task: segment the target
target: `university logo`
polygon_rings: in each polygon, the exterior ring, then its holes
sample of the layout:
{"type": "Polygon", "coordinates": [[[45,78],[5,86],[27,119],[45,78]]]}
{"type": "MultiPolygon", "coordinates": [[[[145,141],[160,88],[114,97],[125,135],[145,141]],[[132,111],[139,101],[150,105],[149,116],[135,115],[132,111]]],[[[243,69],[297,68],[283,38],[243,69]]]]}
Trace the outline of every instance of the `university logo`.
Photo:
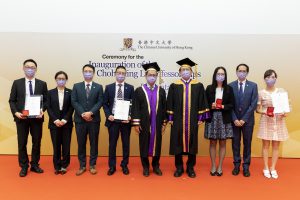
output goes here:
{"type": "Polygon", "coordinates": [[[120,49],[120,51],[134,51],[136,50],[132,47],[133,45],[133,38],[124,38],[123,41],[123,48],[120,49]]]}

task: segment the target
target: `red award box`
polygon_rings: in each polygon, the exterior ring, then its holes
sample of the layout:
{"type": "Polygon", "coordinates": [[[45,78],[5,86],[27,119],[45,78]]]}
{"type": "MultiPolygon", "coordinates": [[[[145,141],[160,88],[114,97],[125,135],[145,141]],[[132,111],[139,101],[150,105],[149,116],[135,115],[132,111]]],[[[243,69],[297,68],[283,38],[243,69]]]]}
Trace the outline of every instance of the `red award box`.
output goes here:
{"type": "Polygon", "coordinates": [[[29,110],[23,110],[22,113],[23,116],[28,116],[29,114],[29,110]]]}
{"type": "Polygon", "coordinates": [[[218,109],[222,109],[222,99],[216,99],[216,108],[218,109]]]}
{"type": "Polygon", "coordinates": [[[267,115],[270,117],[274,117],[274,107],[268,107],[267,110],[267,115]]]}

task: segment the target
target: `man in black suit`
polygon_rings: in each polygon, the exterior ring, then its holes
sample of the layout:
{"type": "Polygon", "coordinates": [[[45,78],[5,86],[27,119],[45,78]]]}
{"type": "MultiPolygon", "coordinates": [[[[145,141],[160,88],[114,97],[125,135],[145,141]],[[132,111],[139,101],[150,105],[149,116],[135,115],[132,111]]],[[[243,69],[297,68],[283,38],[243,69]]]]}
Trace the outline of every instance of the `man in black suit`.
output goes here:
{"type": "Polygon", "coordinates": [[[100,108],[102,107],[103,99],[103,90],[102,85],[93,82],[93,77],[95,73],[95,66],[88,64],[83,66],[82,70],[84,78],[84,81],[79,83],[74,84],[71,97],[71,101],[73,106],[75,110],[75,115],[74,119],[77,138],[78,144],[78,158],[80,163],[80,167],[76,174],[78,176],[82,174],[86,171],[86,149],[87,135],[89,135],[90,147],[90,162],[89,160],[90,167],[89,172],[93,175],[97,173],[96,167],[96,163],[98,155],[98,143],[100,124],[100,108]]]}
{"type": "Polygon", "coordinates": [[[105,124],[108,128],[109,134],[109,169],[107,173],[109,176],[114,174],[116,170],[116,147],[120,132],[121,134],[123,153],[123,159],[121,163],[123,174],[127,175],[129,174],[129,170],[127,166],[129,161],[130,139],[131,126],[129,122],[130,118],[126,121],[114,120],[115,108],[115,103],[117,99],[121,99],[130,100],[133,98],[134,88],[132,85],[125,83],[126,69],[124,66],[118,66],[115,71],[116,78],[116,82],[108,85],[106,87],[104,95],[104,102],[103,106],[105,113],[107,119],[105,124]]]}
{"type": "Polygon", "coordinates": [[[30,164],[31,166],[30,170],[37,173],[43,173],[43,169],[39,167],[40,154],[40,150],[42,134],[42,130],[44,118],[44,113],[46,109],[47,105],[47,86],[46,82],[40,80],[35,78],[35,76],[37,69],[37,64],[33,59],[28,59],[23,62],[23,69],[26,77],[14,81],[11,90],[9,101],[10,106],[14,119],[16,123],[18,140],[18,155],[19,165],[21,168],[20,174],[19,172],[20,177],[26,177],[29,164],[29,160],[27,152],[27,143],[29,132],[32,137],[32,145],[31,160],[30,164]],[[42,95],[43,102],[40,114],[34,118],[27,118],[25,112],[23,115],[22,112],[25,108],[25,104],[26,96],[30,96],[33,95],[42,95]]]}

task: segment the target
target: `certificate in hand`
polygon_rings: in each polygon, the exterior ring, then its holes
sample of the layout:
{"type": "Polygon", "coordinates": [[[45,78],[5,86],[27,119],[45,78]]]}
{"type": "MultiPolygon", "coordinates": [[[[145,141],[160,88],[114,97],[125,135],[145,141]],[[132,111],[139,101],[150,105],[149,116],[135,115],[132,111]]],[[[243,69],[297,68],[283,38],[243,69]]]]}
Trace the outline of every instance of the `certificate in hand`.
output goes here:
{"type": "Polygon", "coordinates": [[[40,115],[41,111],[42,102],[43,96],[41,95],[32,95],[30,96],[26,96],[25,105],[25,107],[23,111],[21,112],[24,114],[29,118],[33,118],[39,115],[40,115]]]}
{"type": "Polygon", "coordinates": [[[285,113],[289,113],[290,111],[289,101],[288,97],[288,93],[286,92],[276,92],[278,93],[273,93],[271,97],[272,97],[272,102],[274,109],[274,113],[276,114],[285,113]]]}
{"type": "Polygon", "coordinates": [[[124,121],[128,120],[129,116],[130,107],[131,103],[131,101],[127,100],[121,100],[117,99],[115,103],[114,119],[117,120],[124,120],[124,121]]]}

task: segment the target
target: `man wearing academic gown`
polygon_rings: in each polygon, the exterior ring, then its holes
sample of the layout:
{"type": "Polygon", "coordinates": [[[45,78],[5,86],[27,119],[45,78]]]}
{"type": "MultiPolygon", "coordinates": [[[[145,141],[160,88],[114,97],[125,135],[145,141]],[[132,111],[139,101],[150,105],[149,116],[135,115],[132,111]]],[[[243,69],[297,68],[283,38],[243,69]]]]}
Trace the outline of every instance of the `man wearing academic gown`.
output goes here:
{"type": "Polygon", "coordinates": [[[167,103],[167,111],[170,125],[171,123],[170,150],[170,154],[175,156],[175,162],[176,170],[174,174],[175,177],[180,177],[184,171],[182,155],[188,155],[187,167],[186,171],[189,177],[193,178],[197,176],[194,169],[196,162],[196,155],[198,152],[198,127],[205,119],[209,118],[209,111],[203,84],[197,81],[192,79],[192,67],[196,65],[196,64],[188,58],[176,62],[181,66],[179,70],[181,77],[181,79],[171,84],[168,92],[167,103]]]}
{"type": "Polygon", "coordinates": [[[134,95],[133,99],[132,112],[132,124],[139,135],[139,143],[140,155],[143,168],[143,175],[147,177],[149,176],[149,157],[153,157],[152,162],[153,172],[161,177],[162,173],[159,167],[159,163],[161,151],[162,138],[162,134],[165,128],[167,120],[166,109],[166,94],[165,90],[161,87],[155,84],[160,69],[157,63],[149,63],[149,64],[142,65],[146,72],[146,77],[147,83],[136,89],[134,95]]]}

